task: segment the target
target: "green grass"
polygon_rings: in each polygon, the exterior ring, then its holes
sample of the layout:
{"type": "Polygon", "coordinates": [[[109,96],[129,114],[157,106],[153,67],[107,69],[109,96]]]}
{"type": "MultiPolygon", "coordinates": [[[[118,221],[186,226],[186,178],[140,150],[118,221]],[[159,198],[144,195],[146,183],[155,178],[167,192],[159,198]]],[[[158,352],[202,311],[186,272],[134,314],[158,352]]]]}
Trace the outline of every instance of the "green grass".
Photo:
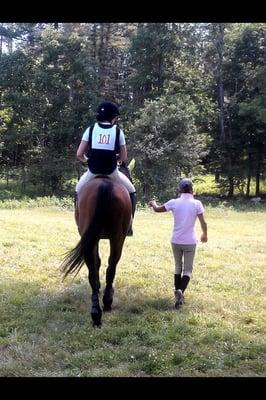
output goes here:
{"type": "MultiPolygon", "coordinates": [[[[62,208],[50,207],[1,208],[0,214],[0,376],[55,376],[120,377],[165,376],[174,377],[265,376],[266,371],[265,362],[266,351],[265,334],[265,290],[266,242],[265,233],[266,219],[265,204],[237,208],[227,204],[214,206],[206,205],[206,214],[209,230],[209,243],[198,245],[192,278],[185,295],[185,304],[179,312],[174,309],[173,290],[174,267],[170,244],[172,217],[171,213],[156,214],[149,210],[138,210],[134,222],[134,236],[126,239],[122,257],[117,267],[113,312],[103,314],[103,324],[101,329],[93,328],[90,319],[90,290],[87,279],[87,270],[85,265],[75,280],[70,277],[63,282],[60,267],[63,254],[77,243],[79,237],[75,225],[72,211],[62,208]]],[[[102,261],[101,282],[103,288],[108,254],[108,241],[102,240],[100,247],[102,261]]]]}
{"type": "MultiPolygon", "coordinates": [[[[221,190],[219,184],[215,180],[214,175],[208,174],[203,174],[205,175],[194,176],[193,181],[195,190],[198,195],[213,196],[219,196],[221,190]]],[[[260,179],[260,191],[262,196],[265,197],[266,191],[266,183],[265,179],[260,179]]],[[[235,185],[234,190],[234,196],[245,196],[246,189],[246,185],[243,186],[244,193],[241,193],[240,189],[235,185]]],[[[250,184],[250,196],[253,197],[255,196],[255,181],[252,177],[250,184]]]]}

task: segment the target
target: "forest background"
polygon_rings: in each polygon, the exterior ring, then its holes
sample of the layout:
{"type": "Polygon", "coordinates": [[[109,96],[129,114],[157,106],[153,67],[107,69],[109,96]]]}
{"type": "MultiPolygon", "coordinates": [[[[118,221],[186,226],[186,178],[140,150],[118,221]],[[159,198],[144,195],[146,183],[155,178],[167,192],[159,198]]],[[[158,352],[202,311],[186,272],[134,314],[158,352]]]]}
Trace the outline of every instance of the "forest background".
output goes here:
{"type": "Polygon", "coordinates": [[[204,177],[214,177],[205,194],[213,193],[217,196],[263,197],[265,191],[266,107],[265,23],[143,23],[0,23],[0,152],[1,198],[14,195],[15,190],[24,196],[53,196],[62,197],[72,195],[77,180],[86,169],[76,158],[75,154],[84,130],[94,122],[97,105],[102,99],[117,102],[121,113],[119,124],[125,132],[128,150],[129,160],[135,159],[133,178],[137,189],[139,202],[144,203],[152,197],[158,197],[162,202],[172,196],[179,178],[186,175],[194,179],[199,184],[204,177]]]}

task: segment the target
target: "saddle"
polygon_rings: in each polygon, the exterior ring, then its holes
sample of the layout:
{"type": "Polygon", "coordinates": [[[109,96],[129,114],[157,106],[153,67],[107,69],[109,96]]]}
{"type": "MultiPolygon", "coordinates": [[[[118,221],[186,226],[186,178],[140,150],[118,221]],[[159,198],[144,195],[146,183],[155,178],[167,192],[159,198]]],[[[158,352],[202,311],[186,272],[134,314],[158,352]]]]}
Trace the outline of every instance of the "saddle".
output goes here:
{"type": "MultiPolygon", "coordinates": [[[[133,182],[130,170],[129,169],[125,162],[120,163],[122,164],[118,164],[118,170],[122,173],[133,183],[133,182]]],[[[98,176],[98,174],[94,177],[97,178],[109,178],[109,176],[108,175],[100,174],[98,176]]]]}

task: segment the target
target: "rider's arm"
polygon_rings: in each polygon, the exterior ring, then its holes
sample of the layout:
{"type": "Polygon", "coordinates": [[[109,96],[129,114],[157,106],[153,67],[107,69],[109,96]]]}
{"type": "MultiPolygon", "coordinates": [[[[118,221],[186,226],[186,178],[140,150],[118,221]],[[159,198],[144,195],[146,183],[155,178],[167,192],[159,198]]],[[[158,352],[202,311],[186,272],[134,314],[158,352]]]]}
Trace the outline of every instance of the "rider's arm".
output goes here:
{"type": "Polygon", "coordinates": [[[78,160],[79,160],[84,163],[88,161],[87,160],[86,154],[88,149],[88,141],[81,140],[81,141],[76,154],[78,160]]]}
{"type": "Polygon", "coordinates": [[[120,145],[120,150],[118,158],[119,163],[120,162],[125,162],[127,159],[127,150],[126,145],[120,145]]]}

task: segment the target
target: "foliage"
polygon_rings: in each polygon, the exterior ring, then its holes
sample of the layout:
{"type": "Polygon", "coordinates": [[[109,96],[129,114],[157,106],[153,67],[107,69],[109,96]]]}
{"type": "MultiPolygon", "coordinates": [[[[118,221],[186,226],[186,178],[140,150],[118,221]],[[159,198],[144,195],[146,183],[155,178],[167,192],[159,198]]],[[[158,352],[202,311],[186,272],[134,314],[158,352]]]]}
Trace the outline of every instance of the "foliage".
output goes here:
{"type": "Polygon", "coordinates": [[[0,174],[8,182],[11,177],[18,176],[23,187],[35,185],[41,195],[64,194],[66,182],[77,180],[83,167],[77,165],[75,155],[82,133],[94,121],[96,106],[101,99],[116,101],[121,109],[121,126],[125,131],[128,148],[129,159],[137,159],[134,180],[139,192],[139,198],[144,201],[150,195],[169,194],[173,189],[177,175],[204,171],[215,174],[221,192],[231,196],[241,188],[245,188],[245,195],[250,197],[250,183],[253,177],[256,182],[256,196],[260,195],[265,172],[265,83],[265,23],[136,23],[0,23],[0,174]]]}
{"type": "Polygon", "coordinates": [[[131,37],[131,44],[129,50],[129,62],[131,69],[131,73],[128,78],[129,85],[132,91],[133,101],[136,107],[143,105],[144,101],[148,99],[153,99],[161,95],[164,87],[169,78],[176,48],[176,33],[172,24],[160,23],[139,23],[137,29],[131,37]]]}
{"type": "Polygon", "coordinates": [[[139,110],[138,115],[133,126],[131,136],[135,139],[131,145],[136,156],[136,172],[141,181],[144,193],[144,199],[147,200],[155,194],[160,195],[164,193],[165,196],[169,195],[169,188],[171,192],[176,185],[177,178],[183,174],[187,175],[191,173],[204,153],[204,140],[203,136],[196,132],[195,122],[193,120],[193,114],[194,112],[193,103],[187,98],[180,99],[176,96],[165,96],[153,101],[146,101],[143,108],[139,110]]]}
{"type": "Polygon", "coordinates": [[[265,24],[227,24],[224,28],[223,47],[219,47],[215,34],[211,38],[211,43],[216,45],[216,52],[221,55],[220,63],[214,62],[212,75],[217,76],[217,69],[220,69],[220,80],[220,94],[220,117],[223,117],[223,131],[217,127],[217,133],[213,135],[213,141],[208,162],[209,170],[214,171],[222,176],[221,187],[226,190],[229,195],[233,195],[235,188],[240,185],[244,186],[247,179],[247,188],[246,195],[249,196],[249,185],[251,176],[256,176],[256,196],[260,193],[260,180],[264,176],[265,168],[263,161],[265,157],[265,96],[265,79],[261,78],[265,75],[265,24]]]}

